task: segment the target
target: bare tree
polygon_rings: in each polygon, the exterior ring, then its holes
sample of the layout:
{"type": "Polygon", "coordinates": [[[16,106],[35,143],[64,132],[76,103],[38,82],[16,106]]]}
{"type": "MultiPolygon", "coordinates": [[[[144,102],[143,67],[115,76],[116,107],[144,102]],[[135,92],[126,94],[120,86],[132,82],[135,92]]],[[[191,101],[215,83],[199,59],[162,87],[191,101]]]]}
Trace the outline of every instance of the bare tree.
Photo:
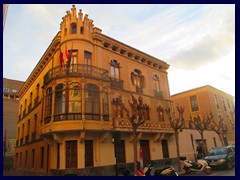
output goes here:
{"type": "Polygon", "coordinates": [[[219,121],[217,124],[214,120],[214,118],[211,125],[211,129],[217,133],[222,144],[222,146],[226,145],[224,143],[223,136],[224,138],[224,131],[225,133],[224,128],[224,120],[221,116],[220,114],[219,117],[219,121]]]}
{"type": "Polygon", "coordinates": [[[192,118],[192,116],[190,116],[189,127],[189,128],[194,129],[196,129],[199,133],[200,134],[203,147],[204,152],[206,155],[207,151],[206,146],[204,139],[204,132],[205,130],[209,130],[211,129],[210,125],[213,119],[213,115],[210,111],[210,115],[206,114],[206,118],[204,115],[201,121],[201,117],[198,115],[197,115],[192,118]]]}
{"type": "Polygon", "coordinates": [[[138,127],[142,125],[145,121],[149,119],[149,107],[148,105],[143,103],[143,100],[141,96],[139,96],[138,100],[132,95],[131,94],[132,98],[132,102],[129,101],[129,104],[131,108],[132,113],[131,116],[128,114],[127,115],[130,122],[132,126],[133,130],[133,140],[134,158],[134,172],[136,176],[137,164],[137,131],[138,127]]]}
{"type": "Polygon", "coordinates": [[[182,170],[181,169],[180,155],[179,140],[179,130],[183,128],[184,124],[184,120],[183,115],[184,111],[184,107],[180,106],[182,107],[177,106],[177,111],[178,109],[179,116],[178,118],[172,117],[170,108],[166,108],[166,112],[170,121],[171,125],[171,126],[173,129],[175,133],[176,144],[177,150],[177,157],[178,167],[178,171],[182,170]]]}
{"type": "Polygon", "coordinates": [[[118,115],[118,111],[122,116],[123,109],[126,113],[126,115],[128,119],[132,126],[133,138],[134,159],[134,173],[136,176],[137,166],[137,131],[138,127],[142,125],[146,120],[149,120],[149,107],[148,105],[143,103],[143,99],[140,95],[138,99],[136,99],[132,94],[131,96],[132,102],[129,100],[128,102],[130,106],[131,110],[131,116],[128,110],[125,107],[121,99],[121,95],[119,98],[113,99],[113,105],[117,106],[116,107],[116,115],[118,115]]]}

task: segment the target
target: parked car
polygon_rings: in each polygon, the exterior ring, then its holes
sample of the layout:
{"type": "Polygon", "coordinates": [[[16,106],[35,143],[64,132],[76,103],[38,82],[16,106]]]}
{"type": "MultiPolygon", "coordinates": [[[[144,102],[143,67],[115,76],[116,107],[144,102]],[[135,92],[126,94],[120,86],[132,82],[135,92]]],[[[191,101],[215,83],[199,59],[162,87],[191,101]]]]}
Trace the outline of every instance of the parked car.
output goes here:
{"type": "Polygon", "coordinates": [[[210,167],[215,168],[223,168],[232,169],[233,165],[235,165],[235,147],[233,146],[226,146],[222,147],[215,147],[211,149],[210,150],[208,156],[207,156],[204,158],[208,163],[210,167]]]}

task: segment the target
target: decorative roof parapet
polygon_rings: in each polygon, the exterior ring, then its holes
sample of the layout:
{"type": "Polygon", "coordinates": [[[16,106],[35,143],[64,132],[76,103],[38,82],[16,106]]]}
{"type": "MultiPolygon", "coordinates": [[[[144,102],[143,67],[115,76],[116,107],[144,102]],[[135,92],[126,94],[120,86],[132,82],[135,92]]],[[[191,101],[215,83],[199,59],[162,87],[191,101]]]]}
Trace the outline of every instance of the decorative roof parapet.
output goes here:
{"type": "MultiPolygon", "coordinates": [[[[68,35],[71,34],[70,31],[70,27],[72,23],[76,23],[78,28],[77,31],[81,28],[86,33],[90,35],[93,31],[94,26],[93,21],[93,20],[88,18],[88,14],[85,14],[84,17],[81,9],[79,10],[78,14],[77,14],[75,5],[73,5],[71,9],[71,11],[66,11],[67,14],[62,18],[62,22],[60,24],[60,28],[63,33],[65,29],[68,29],[68,33],[64,35],[68,35]]],[[[77,34],[79,34],[78,32],[77,34]]]]}

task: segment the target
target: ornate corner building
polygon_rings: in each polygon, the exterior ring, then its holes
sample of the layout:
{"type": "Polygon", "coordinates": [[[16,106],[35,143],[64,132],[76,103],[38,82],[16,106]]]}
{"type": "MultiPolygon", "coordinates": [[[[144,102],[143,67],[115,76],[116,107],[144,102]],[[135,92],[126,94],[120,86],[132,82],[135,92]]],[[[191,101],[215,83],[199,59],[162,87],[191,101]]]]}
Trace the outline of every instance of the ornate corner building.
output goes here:
{"type": "Polygon", "coordinates": [[[15,161],[14,167],[19,170],[50,175],[76,174],[81,175],[114,175],[116,160],[119,166],[127,166],[132,167],[133,162],[132,127],[129,121],[127,114],[131,109],[129,101],[132,96],[142,99],[149,107],[147,120],[137,129],[138,148],[142,147],[144,163],[151,160],[158,162],[176,157],[175,146],[173,131],[163,109],[171,105],[167,72],[169,65],[165,62],[149,55],[103,34],[101,30],[93,25],[93,20],[89,19],[87,14],[83,15],[82,11],[77,12],[74,5],[63,18],[58,32],[19,92],[20,98],[15,161]],[[117,146],[117,151],[114,151],[113,136],[114,132],[120,132],[121,137],[117,146]]]}

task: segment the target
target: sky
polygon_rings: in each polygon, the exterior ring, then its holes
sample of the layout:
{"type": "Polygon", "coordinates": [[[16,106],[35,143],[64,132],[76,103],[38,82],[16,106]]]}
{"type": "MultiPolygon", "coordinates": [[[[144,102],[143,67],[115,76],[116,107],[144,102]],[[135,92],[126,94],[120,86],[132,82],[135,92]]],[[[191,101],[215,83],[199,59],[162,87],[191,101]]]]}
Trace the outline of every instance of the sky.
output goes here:
{"type": "MultiPolygon", "coordinates": [[[[229,94],[235,96],[235,4],[120,4],[75,4],[77,12],[82,9],[83,14],[88,14],[88,17],[93,20],[94,26],[100,28],[104,34],[161,60],[170,65],[168,72],[168,78],[171,95],[202,86],[209,85],[229,94]]],[[[48,47],[55,36],[60,30],[60,24],[67,11],[72,8],[72,4],[9,4],[3,35],[3,77],[22,81],[26,81],[28,77],[48,47]]]]}

